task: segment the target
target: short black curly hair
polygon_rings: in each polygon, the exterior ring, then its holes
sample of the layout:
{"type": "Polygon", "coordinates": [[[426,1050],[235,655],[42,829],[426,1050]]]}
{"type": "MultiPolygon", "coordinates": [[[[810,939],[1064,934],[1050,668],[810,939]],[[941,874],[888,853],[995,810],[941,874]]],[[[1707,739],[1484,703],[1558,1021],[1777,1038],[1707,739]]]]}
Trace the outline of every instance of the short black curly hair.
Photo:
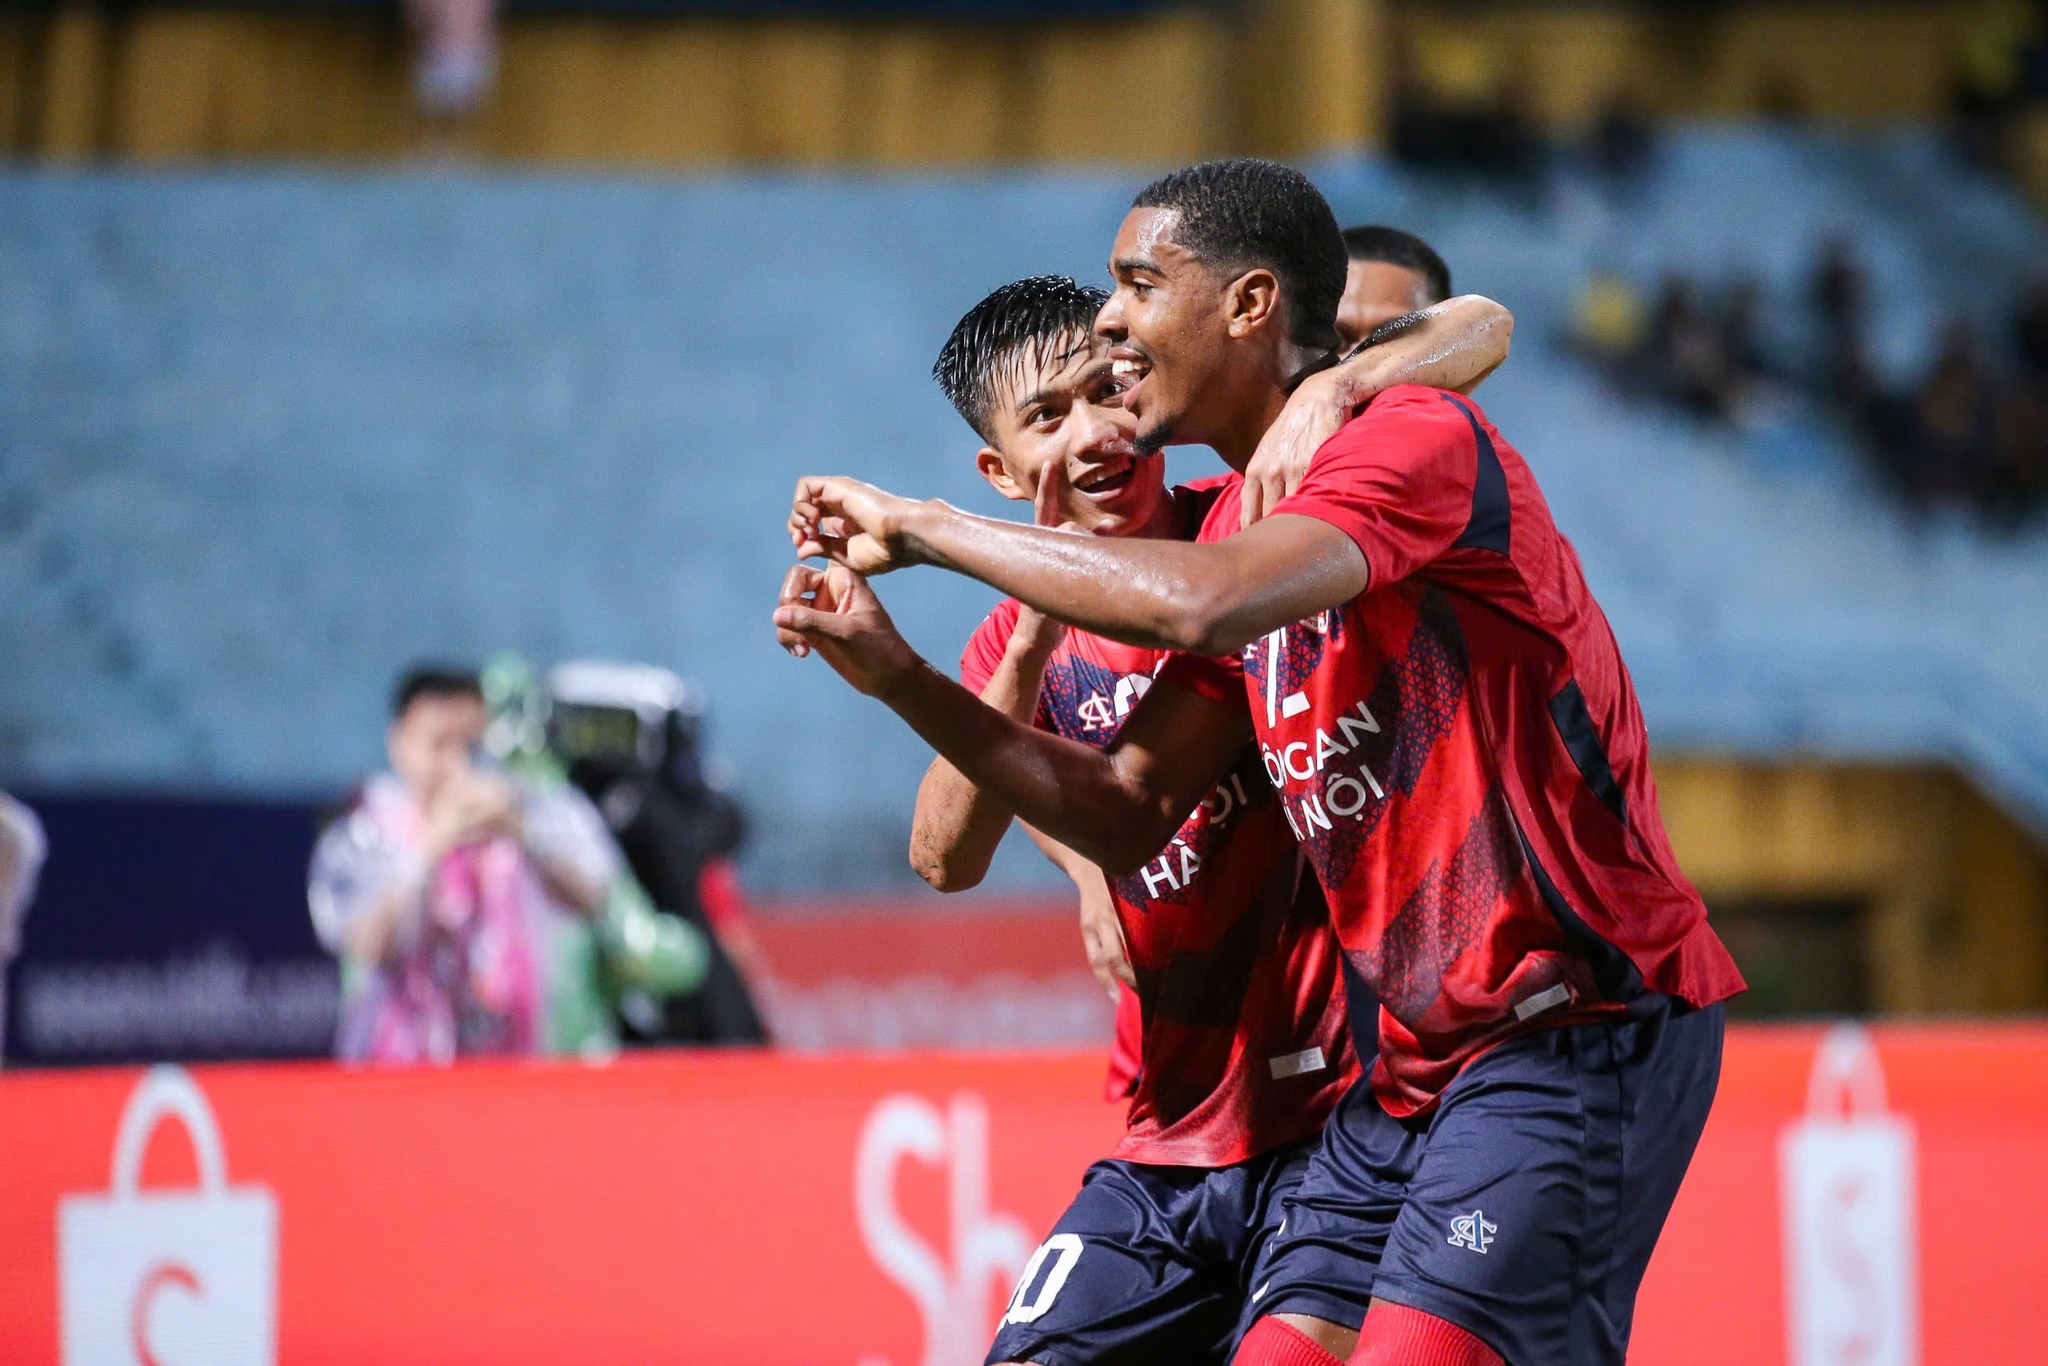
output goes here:
{"type": "Polygon", "coordinates": [[[1338,344],[1334,321],[1346,282],[1347,254],[1338,223],[1326,200],[1304,174],[1290,167],[1255,157],[1204,162],[1172,172],[1148,184],[1134,199],[1133,208],[1171,209],[1180,215],[1173,232],[1173,242],[1216,267],[1233,272],[1262,266],[1276,274],[1289,312],[1290,339],[1299,345],[1332,348],[1338,344]]]}
{"type": "Polygon", "coordinates": [[[931,374],[955,409],[986,440],[993,440],[989,423],[1000,384],[1015,379],[1027,361],[1043,364],[1092,341],[1094,319],[1108,298],[1106,290],[1059,275],[1039,275],[1003,285],[986,296],[964,315],[944,343],[931,374]]]}
{"type": "Polygon", "coordinates": [[[1452,279],[1450,269],[1442,257],[1424,240],[1401,229],[1382,225],[1361,225],[1345,228],[1342,234],[1349,259],[1390,264],[1409,270],[1423,277],[1431,304],[1443,302],[1452,295],[1452,279]]]}

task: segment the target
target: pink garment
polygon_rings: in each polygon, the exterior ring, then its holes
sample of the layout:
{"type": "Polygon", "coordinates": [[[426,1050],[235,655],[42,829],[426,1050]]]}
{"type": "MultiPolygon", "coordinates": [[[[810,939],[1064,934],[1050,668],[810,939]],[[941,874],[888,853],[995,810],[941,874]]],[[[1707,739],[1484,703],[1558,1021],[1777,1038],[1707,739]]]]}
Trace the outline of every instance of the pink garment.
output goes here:
{"type": "MultiPolygon", "coordinates": [[[[444,1062],[470,1054],[535,1054],[541,1046],[542,985],[535,950],[537,885],[518,843],[497,839],[454,850],[433,871],[418,933],[396,949],[396,959],[377,970],[376,981],[357,1003],[342,1041],[344,1056],[375,1062],[444,1062]]],[[[395,785],[374,785],[364,794],[364,810],[395,847],[417,850],[423,819],[415,801],[395,785]]]]}

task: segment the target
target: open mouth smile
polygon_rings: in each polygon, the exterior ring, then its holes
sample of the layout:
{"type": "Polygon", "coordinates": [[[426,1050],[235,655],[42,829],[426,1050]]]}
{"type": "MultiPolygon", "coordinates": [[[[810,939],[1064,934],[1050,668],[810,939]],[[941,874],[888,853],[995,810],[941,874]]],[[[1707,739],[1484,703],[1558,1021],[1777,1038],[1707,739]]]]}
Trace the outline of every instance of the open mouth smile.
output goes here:
{"type": "Polygon", "coordinates": [[[1129,347],[1116,347],[1110,352],[1111,362],[1111,375],[1125,382],[1124,397],[1126,402],[1142,385],[1153,369],[1151,361],[1141,353],[1129,347]]]}
{"type": "Polygon", "coordinates": [[[1134,463],[1127,462],[1119,466],[1101,469],[1075,480],[1073,486],[1076,491],[1091,499],[1106,500],[1128,488],[1135,478],[1136,468],[1134,463]]]}

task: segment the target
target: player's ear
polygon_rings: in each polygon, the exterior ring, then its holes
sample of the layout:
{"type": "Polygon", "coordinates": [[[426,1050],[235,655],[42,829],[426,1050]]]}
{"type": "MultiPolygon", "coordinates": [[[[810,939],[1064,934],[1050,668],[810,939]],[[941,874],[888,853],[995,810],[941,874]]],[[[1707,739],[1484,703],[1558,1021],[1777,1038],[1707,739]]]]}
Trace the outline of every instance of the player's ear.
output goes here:
{"type": "Polygon", "coordinates": [[[1280,302],[1279,281],[1271,270],[1259,267],[1247,271],[1231,282],[1224,298],[1230,336],[1239,338],[1248,336],[1263,326],[1271,325],[1278,317],[1280,302]]]}
{"type": "Polygon", "coordinates": [[[978,452],[976,458],[977,469],[989,484],[1004,498],[1015,501],[1029,501],[1031,496],[1013,476],[1000,453],[990,446],[984,446],[978,452]]]}

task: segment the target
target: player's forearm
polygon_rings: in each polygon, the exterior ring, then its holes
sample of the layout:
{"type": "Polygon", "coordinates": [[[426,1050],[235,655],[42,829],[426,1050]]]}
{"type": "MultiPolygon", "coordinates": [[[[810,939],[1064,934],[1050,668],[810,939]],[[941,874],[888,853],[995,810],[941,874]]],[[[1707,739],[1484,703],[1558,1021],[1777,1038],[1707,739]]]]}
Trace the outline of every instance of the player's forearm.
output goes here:
{"type": "Polygon", "coordinates": [[[1276,517],[1223,542],[1197,543],[1152,539],[1086,537],[976,517],[937,501],[916,505],[901,527],[910,558],[975,577],[1068,624],[1135,645],[1207,656],[1232,655],[1252,640],[1358,595],[1367,586],[1366,561],[1345,533],[1308,517],[1276,517]]]}
{"type": "MultiPolygon", "coordinates": [[[[909,860],[922,879],[941,893],[965,890],[980,884],[1014,816],[1003,800],[976,785],[942,755],[933,760],[920,786],[913,818],[909,860]]],[[[1041,651],[1011,649],[1005,655],[980,695],[982,702],[1021,724],[1029,724],[1037,706],[1045,662],[1041,651]]]]}
{"type": "Polygon", "coordinates": [[[1172,797],[1153,797],[1127,779],[1112,754],[1036,729],[994,709],[920,660],[876,694],[983,796],[1001,802],[1011,813],[1100,866],[1129,870],[1164,846],[1185,814],[1172,797]]]}
{"type": "Polygon", "coordinates": [[[975,516],[934,500],[915,506],[902,526],[912,558],[976,578],[1068,624],[1127,643],[1157,649],[1200,651],[1205,606],[1229,586],[1210,547],[1146,538],[1094,538],[975,516]]]}
{"type": "Polygon", "coordinates": [[[1349,408],[1396,384],[1417,384],[1469,393],[1508,357],[1514,322],[1509,309],[1481,295],[1459,296],[1385,325],[1333,372],[1341,402],[1349,408]]]}

